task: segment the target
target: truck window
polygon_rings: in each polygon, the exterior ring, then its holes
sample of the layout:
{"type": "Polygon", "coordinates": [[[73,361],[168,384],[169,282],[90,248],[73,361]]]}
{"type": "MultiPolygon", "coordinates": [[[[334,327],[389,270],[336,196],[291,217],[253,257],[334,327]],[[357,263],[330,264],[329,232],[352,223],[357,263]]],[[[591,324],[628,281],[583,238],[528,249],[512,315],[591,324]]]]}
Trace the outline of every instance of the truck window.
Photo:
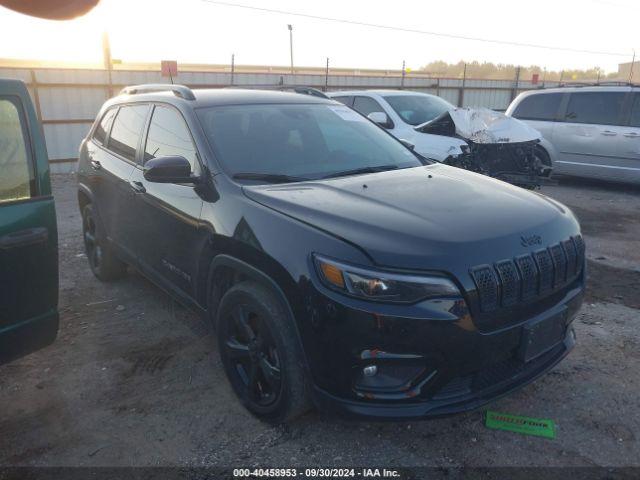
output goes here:
{"type": "Polygon", "coordinates": [[[20,102],[17,98],[9,97],[0,97],[0,203],[30,198],[34,193],[35,181],[28,140],[28,136],[24,120],[24,116],[20,102]]]}
{"type": "Polygon", "coordinates": [[[550,121],[554,121],[558,112],[563,93],[548,93],[544,94],[536,94],[525,97],[518,105],[513,113],[513,117],[519,119],[527,120],[550,121]]]}

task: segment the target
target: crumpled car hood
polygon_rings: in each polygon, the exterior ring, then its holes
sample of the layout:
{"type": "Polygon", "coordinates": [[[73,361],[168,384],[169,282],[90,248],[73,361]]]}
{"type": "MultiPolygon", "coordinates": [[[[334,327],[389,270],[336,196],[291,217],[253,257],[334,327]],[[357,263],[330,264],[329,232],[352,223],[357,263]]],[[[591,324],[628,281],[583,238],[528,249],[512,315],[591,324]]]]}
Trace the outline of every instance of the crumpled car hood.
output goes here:
{"type": "Polygon", "coordinates": [[[443,128],[450,129],[449,135],[453,137],[453,134],[476,143],[484,144],[493,143],[515,143],[532,141],[541,139],[540,132],[521,121],[498,112],[485,108],[472,109],[468,108],[456,108],[444,113],[435,119],[415,127],[418,132],[444,135],[443,128]]]}

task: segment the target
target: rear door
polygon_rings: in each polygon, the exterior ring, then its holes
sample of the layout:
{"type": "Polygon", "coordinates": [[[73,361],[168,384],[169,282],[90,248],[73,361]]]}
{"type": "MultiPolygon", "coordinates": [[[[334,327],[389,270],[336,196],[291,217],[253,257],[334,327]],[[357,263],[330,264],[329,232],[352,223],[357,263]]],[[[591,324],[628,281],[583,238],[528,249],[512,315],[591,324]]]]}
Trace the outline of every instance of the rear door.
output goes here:
{"type": "Polygon", "coordinates": [[[630,112],[628,121],[626,122],[626,126],[621,129],[622,133],[618,146],[618,155],[622,161],[620,166],[626,173],[628,180],[636,183],[640,183],[640,92],[635,92],[630,96],[629,106],[630,112]]]}
{"type": "Polygon", "coordinates": [[[589,91],[589,92],[571,92],[561,123],[557,123],[554,130],[554,144],[559,152],[555,167],[558,172],[575,175],[609,179],[616,179],[624,176],[625,170],[620,168],[624,163],[620,157],[618,145],[624,132],[623,123],[623,109],[627,95],[626,91],[589,91]]]}
{"type": "Polygon", "coordinates": [[[57,230],[54,201],[51,193],[47,153],[41,129],[37,121],[26,87],[21,82],[0,79],[0,364],[19,357],[53,342],[57,333],[58,323],[58,271],[57,230]]]}
{"type": "Polygon", "coordinates": [[[88,160],[92,170],[88,180],[94,196],[95,206],[102,226],[110,242],[115,245],[121,255],[131,263],[135,262],[136,255],[132,245],[132,226],[135,221],[133,211],[134,194],[129,182],[136,165],[136,159],[149,109],[148,104],[131,104],[112,108],[105,113],[95,130],[91,141],[87,145],[88,160]]]}

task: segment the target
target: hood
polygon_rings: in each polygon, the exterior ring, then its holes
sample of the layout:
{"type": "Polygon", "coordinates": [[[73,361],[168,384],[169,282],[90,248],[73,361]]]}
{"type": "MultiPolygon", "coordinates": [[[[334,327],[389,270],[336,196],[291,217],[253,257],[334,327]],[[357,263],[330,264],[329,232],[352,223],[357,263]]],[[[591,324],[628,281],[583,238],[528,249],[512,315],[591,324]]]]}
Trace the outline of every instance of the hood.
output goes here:
{"type": "Polygon", "coordinates": [[[373,262],[381,266],[415,269],[458,270],[467,272],[469,267],[529,252],[542,246],[528,247],[522,237],[537,236],[545,246],[576,234],[579,228],[575,218],[566,207],[548,198],[482,175],[440,164],[340,178],[283,185],[244,186],[243,191],[248,198],[345,240],[366,252],[373,262]]]}
{"type": "Polygon", "coordinates": [[[418,132],[450,136],[458,136],[476,143],[515,143],[540,140],[542,135],[535,129],[523,122],[499,112],[484,108],[477,109],[457,108],[445,112],[435,119],[415,127],[418,132]]]}

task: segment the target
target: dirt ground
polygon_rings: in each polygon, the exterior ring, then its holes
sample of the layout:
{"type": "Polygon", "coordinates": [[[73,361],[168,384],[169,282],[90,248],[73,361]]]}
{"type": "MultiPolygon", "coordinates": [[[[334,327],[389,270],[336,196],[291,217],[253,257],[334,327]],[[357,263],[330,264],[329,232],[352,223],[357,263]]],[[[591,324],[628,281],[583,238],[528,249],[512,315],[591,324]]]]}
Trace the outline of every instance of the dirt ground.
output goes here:
{"type": "Polygon", "coordinates": [[[579,343],[569,357],[547,375],[513,395],[493,403],[487,408],[510,413],[556,420],[558,436],[552,440],[484,428],[483,410],[444,419],[406,423],[359,423],[311,413],[291,425],[274,427],[261,423],[245,411],[231,391],[206,328],[196,318],[135,272],[116,284],[102,284],[91,275],[81,242],[81,225],[75,198],[75,177],[67,175],[53,176],[59,223],[61,281],[60,288],[61,327],[57,341],[51,347],[0,368],[0,465],[97,466],[311,466],[382,465],[390,467],[413,466],[640,466],[640,189],[617,185],[572,180],[542,189],[544,193],[569,205],[580,218],[587,243],[589,262],[589,297],[575,323],[579,343]]]}

